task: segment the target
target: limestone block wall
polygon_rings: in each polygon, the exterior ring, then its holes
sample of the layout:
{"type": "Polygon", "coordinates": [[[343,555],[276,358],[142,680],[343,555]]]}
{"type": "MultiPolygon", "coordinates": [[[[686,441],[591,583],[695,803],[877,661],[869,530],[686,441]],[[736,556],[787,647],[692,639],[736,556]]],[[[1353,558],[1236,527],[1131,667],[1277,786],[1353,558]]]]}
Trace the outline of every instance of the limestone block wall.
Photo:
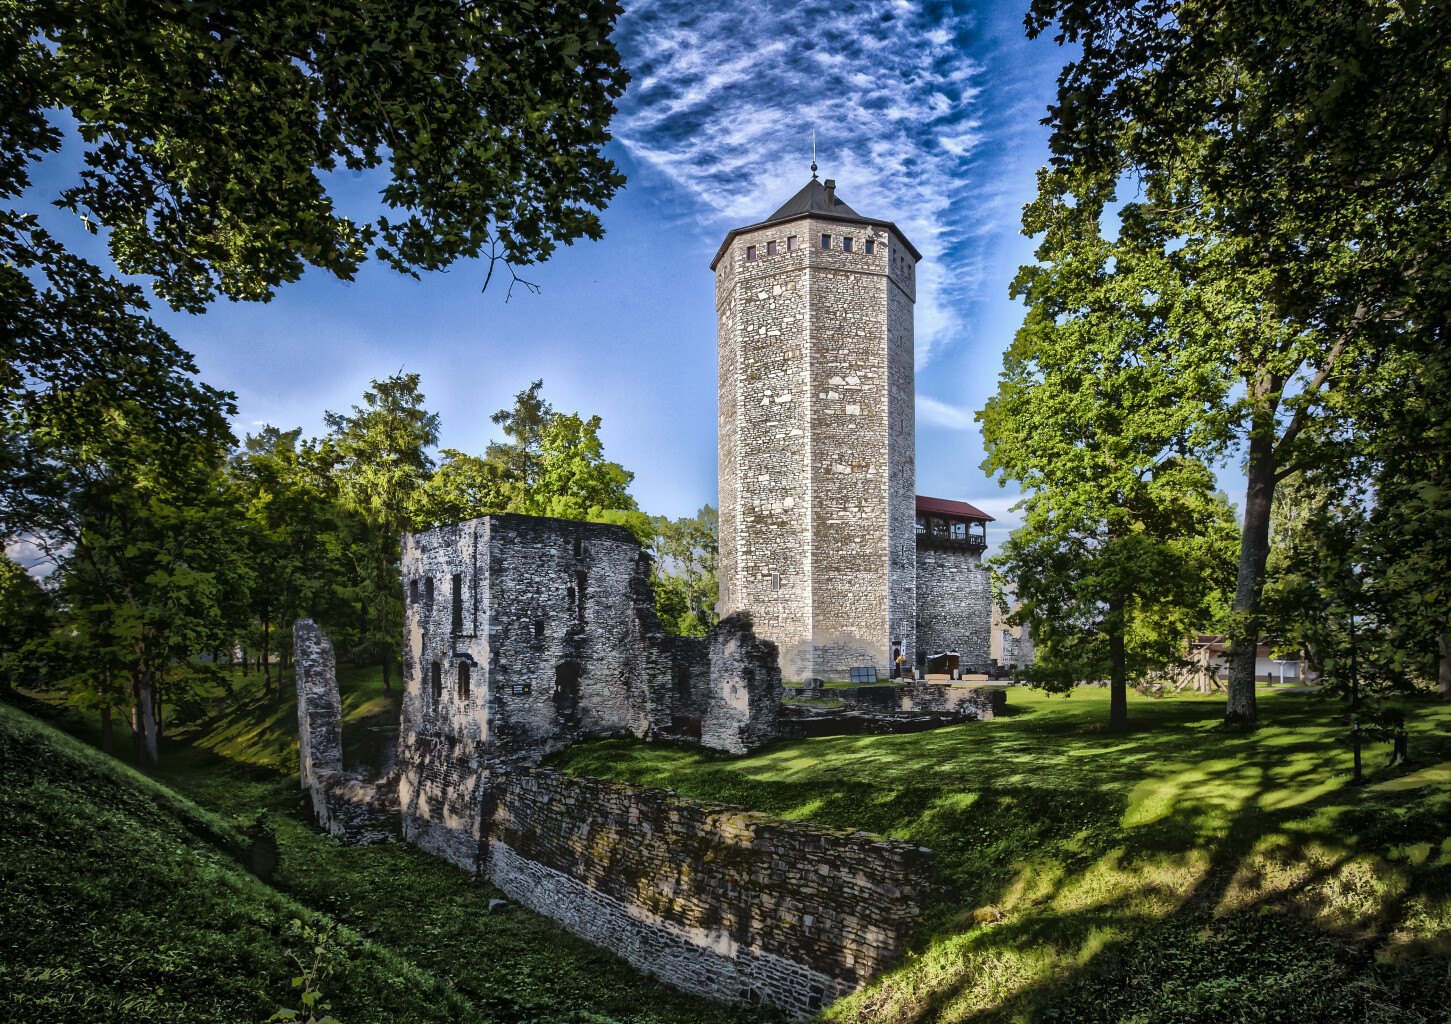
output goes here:
{"type": "Polygon", "coordinates": [[[709,997],[746,1002],[769,1001],[800,1018],[859,987],[899,955],[932,885],[933,854],[909,843],[809,824],[681,798],[662,790],[620,785],[538,769],[511,773],[500,781],[488,852],[488,875],[505,893],[676,986],[709,997]]]}
{"type": "Polygon", "coordinates": [[[738,235],[717,265],[722,611],[750,610],[757,633],[778,643],[785,677],[845,679],[851,666],[871,664],[886,669],[894,639],[911,652],[914,623],[912,543],[915,487],[912,304],[915,298],[914,261],[894,233],[879,225],[810,218],[770,224],[738,235]]]}
{"type": "Polygon", "coordinates": [[[304,789],[314,789],[320,780],[343,771],[341,716],[341,701],[335,674],[335,657],[332,644],[324,632],[310,618],[294,622],[293,629],[296,685],[299,722],[299,764],[301,784],[304,789]]]}
{"type": "Polygon", "coordinates": [[[351,843],[362,844],[387,840],[394,834],[398,826],[396,801],[390,783],[376,784],[343,771],[341,701],[336,679],[334,650],[328,637],[311,619],[294,622],[293,630],[299,735],[299,761],[301,786],[309,792],[317,822],[332,834],[351,843]]]}
{"type": "Polygon", "coordinates": [[[989,669],[992,622],[992,602],[990,574],[982,564],[980,553],[961,549],[942,549],[923,546],[916,551],[916,605],[918,649],[929,655],[951,651],[959,652],[961,670],[981,674],[989,669]]]}
{"type": "Polygon", "coordinates": [[[706,638],[669,637],[655,615],[648,557],[623,527],[517,515],[495,515],[411,535],[404,539],[402,564],[405,599],[404,695],[396,780],[405,838],[461,866],[479,870],[490,812],[488,775],[506,765],[527,766],[579,739],[626,735],[673,737],[740,753],[776,738],[780,681],[774,645],[756,639],[746,618],[729,619],[706,638]]]}
{"type": "Polygon", "coordinates": [[[710,678],[709,699],[703,718],[702,742],[711,748],[736,753],[743,753],[778,737],[783,708],[780,698],[781,676],[777,662],[775,643],[754,636],[749,617],[737,612],[713,628],[707,639],[710,678]]]}

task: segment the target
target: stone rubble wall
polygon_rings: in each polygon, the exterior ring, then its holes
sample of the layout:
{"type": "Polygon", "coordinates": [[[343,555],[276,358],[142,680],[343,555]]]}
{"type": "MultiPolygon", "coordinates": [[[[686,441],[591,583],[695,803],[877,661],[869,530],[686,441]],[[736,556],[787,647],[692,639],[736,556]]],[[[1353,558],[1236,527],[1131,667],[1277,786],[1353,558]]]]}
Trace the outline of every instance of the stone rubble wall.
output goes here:
{"type": "Polygon", "coordinates": [[[666,791],[618,784],[536,769],[500,775],[488,841],[487,870],[492,881],[509,895],[680,988],[721,1000],[772,1003],[799,1018],[856,989],[898,957],[933,883],[933,853],[901,841],[771,817],[733,807],[685,799],[666,791]]]}
{"type": "Polygon", "coordinates": [[[389,840],[398,830],[396,797],[390,780],[372,784],[359,775],[343,771],[341,698],[336,680],[334,650],[328,637],[312,620],[303,619],[293,624],[295,671],[299,725],[299,763],[301,786],[310,793],[316,821],[333,835],[355,845],[389,840]]]}
{"type": "Polygon", "coordinates": [[[728,617],[711,630],[707,638],[709,654],[710,700],[702,720],[701,742],[708,747],[733,753],[744,753],[778,737],[782,708],[780,698],[781,674],[777,664],[775,643],[754,636],[749,616],[739,613],[728,617]]]}
{"type": "Polygon", "coordinates": [[[917,646],[929,656],[954,651],[960,655],[960,667],[963,673],[987,673],[990,668],[992,601],[990,573],[982,564],[980,552],[923,546],[916,550],[917,646]]]}

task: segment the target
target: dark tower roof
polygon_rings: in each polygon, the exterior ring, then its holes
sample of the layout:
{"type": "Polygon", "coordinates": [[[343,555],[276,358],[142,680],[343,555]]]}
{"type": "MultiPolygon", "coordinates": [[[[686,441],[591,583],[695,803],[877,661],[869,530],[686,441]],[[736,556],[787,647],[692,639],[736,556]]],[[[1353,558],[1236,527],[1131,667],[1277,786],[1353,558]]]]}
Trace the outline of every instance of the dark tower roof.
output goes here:
{"type": "Polygon", "coordinates": [[[920,261],[922,255],[893,222],[860,215],[835,195],[835,182],[829,179],[824,183],[814,177],[807,184],[765,221],[732,230],[726,237],[709,266],[713,271],[737,235],[759,229],[768,225],[808,218],[839,221],[883,227],[892,231],[916,260],[920,261]]]}
{"type": "Polygon", "coordinates": [[[835,214],[860,219],[858,214],[834,195],[834,180],[830,189],[813,177],[795,196],[782,206],[763,223],[770,223],[787,220],[810,214],[835,214]]]}

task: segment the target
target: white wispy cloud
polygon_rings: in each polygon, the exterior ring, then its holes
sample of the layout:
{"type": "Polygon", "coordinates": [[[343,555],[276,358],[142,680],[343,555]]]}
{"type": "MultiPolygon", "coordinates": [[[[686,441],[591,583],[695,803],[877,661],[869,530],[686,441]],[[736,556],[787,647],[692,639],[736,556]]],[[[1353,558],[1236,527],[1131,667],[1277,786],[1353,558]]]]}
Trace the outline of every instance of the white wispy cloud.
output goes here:
{"type": "Polygon", "coordinates": [[[936,399],[920,394],[915,397],[916,411],[918,419],[934,425],[956,430],[970,430],[975,428],[974,414],[971,410],[955,407],[936,399]]]}
{"type": "Polygon", "coordinates": [[[689,0],[639,0],[629,6],[616,38],[634,77],[613,128],[630,155],[665,176],[693,202],[704,226],[721,231],[765,218],[808,181],[812,130],[816,131],[821,176],[836,178],[842,199],[863,215],[893,220],[922,252],[916,325],[918,366],[965,329],[960,311],[982,276],[972,239],[985,229],[990,205],[970,195],[969,164],[984,141],[975,118],[982,67],[964,54],[975,17],[965,3],[926,5],[905,0],[840,0],[829,5],[818,0],[762,4],[689,0]]]}

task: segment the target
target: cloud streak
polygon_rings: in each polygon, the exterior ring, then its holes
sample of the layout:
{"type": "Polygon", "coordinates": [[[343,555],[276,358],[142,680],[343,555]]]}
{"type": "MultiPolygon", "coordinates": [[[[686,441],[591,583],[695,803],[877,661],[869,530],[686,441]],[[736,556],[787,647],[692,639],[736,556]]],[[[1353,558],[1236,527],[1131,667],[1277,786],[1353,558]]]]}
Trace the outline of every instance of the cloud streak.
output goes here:
{"type": "Polygon", "coordinates": [[[924,6],[904,0],[843,0],[831,4],[810,0],[776,4],[700,3],[696,0],[639,0],[628,8],[616,38],[634,78],[613,128],[631,157],[662,175],[698,210],[702,227],[720,232],[765,218],[808,180],[813,128],[823,176],[837,179],[841,197],[861,214],[894,220],[923,254],[917,314],[917,360],[919,368],[966,329],[960,312],[983,274],[972,240],[995,225],[1000,210],[969,195],[969,168],[984,140],[978,113],[983,67],[965,54],[975,27],[973,10],[962,4],[924,6]]]}
{"type": "Polygon", "coordinates": [[[933,425],[955,430],[972,430],[976,426],[973,411],[956,407],[924,395],[918,394],[915,399],[917,416],[919,420],[933,425]]]}

